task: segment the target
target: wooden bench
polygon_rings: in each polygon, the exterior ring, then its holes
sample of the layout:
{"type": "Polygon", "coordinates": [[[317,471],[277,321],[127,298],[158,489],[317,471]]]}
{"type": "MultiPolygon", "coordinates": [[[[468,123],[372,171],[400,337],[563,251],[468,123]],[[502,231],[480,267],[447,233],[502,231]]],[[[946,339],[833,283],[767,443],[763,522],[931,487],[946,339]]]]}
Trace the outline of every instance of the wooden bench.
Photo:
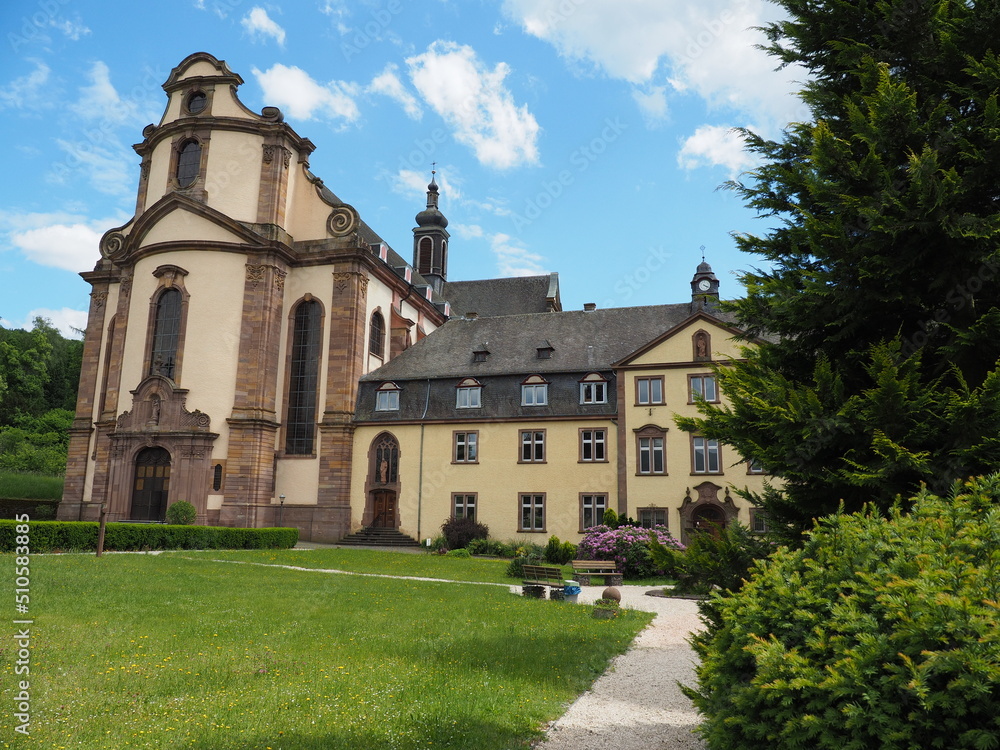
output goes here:
{"type": "Polygon", "coordinates": [[[613,561],[585,560],[574,560],[571,562],[574,573],[574,578],[583,586],[591,585],[591,576],[603,576],[606,586],[621,586],[623,582],[623,575],[616,570],[618,564],[613,561]]]}
{"type": "Polygon", "coordinates": [[[561,568],[553,566],[523,565],[523,580],[522,595],[538,598],[544,598],[546,586],[549,590],[549,598],[555,600],[562,600],[564,596],[564,578],[561,568]]]}

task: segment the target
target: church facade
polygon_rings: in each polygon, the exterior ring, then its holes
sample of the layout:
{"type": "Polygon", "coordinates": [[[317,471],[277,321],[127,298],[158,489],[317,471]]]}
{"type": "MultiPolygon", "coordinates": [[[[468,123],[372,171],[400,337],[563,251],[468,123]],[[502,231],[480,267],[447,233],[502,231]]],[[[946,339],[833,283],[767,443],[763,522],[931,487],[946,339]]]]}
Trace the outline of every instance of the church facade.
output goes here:
{"type": "Polygon", "coordinates": [[[101,238],[101,261],[82,277],[92,286],[80,388],[59,519],[96,520],[103,506],[109,520],[157,521],[179,499],[195,504],[198,523],[237,526],[297,526],[303,539],[332,542],[365,527],[391,528],[417,539],[434,536],[445,516],[474,516],[501,539],[555,534],[571,541],[610,508],[652,524],[665,524],[681,538],[701,524],[754,523],[753,510],[730,490],[747,484],[759,489],[763,477],[715,442],[681,433],[672,424],[673,413],[693,413],[695,398],[719,399],[709,366],[713,359],[739,356],[731,323],[714,308],[719,283],[704,262],[693,276],[691,302],[640,308],[562,311],[557,274],[517,279],[447,281],[448,233],[433,176],[413,234],[412,263],[405,260],[308,168],[314,145],[293,130],[273,106],[254,114],[237,97],[242,78],[206,52],[182,60],[163,85],[168,103],[160,123],[144,128],[135,216],[101,238]]]}

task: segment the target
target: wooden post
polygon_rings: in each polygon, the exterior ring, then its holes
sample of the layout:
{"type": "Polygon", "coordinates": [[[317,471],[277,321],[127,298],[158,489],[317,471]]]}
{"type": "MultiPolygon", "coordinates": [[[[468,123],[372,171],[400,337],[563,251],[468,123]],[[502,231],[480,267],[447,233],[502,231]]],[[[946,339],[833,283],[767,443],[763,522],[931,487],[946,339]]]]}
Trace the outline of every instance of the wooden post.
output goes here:
{"type": "Polygon", "coordinates": [[[101,558],[103,551],[106,526],[107,504],[102,502],[99,519],[99,526],[97,543],[96,556],[101,558]]]}

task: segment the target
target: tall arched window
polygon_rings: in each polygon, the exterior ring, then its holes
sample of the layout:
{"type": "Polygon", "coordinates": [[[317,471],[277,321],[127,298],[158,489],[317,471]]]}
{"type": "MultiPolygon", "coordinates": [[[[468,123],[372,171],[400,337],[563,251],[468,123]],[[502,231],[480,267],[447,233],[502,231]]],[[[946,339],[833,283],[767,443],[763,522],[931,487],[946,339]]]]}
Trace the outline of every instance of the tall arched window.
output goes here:
{"type": "Polygon", "coordinates": [[[418,248],[418,265],[417,272],[421,274],[427,274],[431,272],[432,268],[432,241],[429,237],[425,237],[420,240],[418,248]]]}
{"type": "Polygon", "coordinates": [[[196,140],[189,140],[182,145],[179,152],[176,177],[179,186],[183,188],[188,187],[194,183],[198,176],[200,171],[201,153],[201,144],[196,140]]]}
{"type": "Polygon", "coordinates": [[[369,350],[371,354],[381,357],[384,357],[385,327],[384,317],[377,311],[372,314],[370,323],[369,350]]]}
{"type": "Polygon", "coordinates": [[[377,484],[395,484],[398,480],[399,444],[392,435],[385,433],[376,438],[372,458],[372,483],[377,484]]]}
{"type": "Polygon", "coordinates": [[[151,375],[162,375],[170,379],[174,379],[181,320],[181,292],[175,288],[166,288],[160,295],[156,304],[149,373],[151,375]]]}
{"type": "Polygon", "coordinates": [[[290,353],[290,363],[287,405],[285,450],[286,454],[307,455],[314,453],[321,333],[321,306],[316,300],[305,300],[297,306],[294,315],[290,353]]]}

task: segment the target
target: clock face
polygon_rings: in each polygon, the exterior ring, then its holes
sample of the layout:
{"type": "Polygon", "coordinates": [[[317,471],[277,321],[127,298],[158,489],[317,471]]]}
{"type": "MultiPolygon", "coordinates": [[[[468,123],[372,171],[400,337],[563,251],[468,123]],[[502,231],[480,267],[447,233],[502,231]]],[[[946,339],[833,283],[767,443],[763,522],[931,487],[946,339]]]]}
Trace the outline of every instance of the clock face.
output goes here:
{"type": "Polygon", "coordinates": [[[710,281],[706,279],[702,279],[702,280],[698,282],[698,286],[699,290],[703,291],[707,291],[711,285],[710,281]]]}

